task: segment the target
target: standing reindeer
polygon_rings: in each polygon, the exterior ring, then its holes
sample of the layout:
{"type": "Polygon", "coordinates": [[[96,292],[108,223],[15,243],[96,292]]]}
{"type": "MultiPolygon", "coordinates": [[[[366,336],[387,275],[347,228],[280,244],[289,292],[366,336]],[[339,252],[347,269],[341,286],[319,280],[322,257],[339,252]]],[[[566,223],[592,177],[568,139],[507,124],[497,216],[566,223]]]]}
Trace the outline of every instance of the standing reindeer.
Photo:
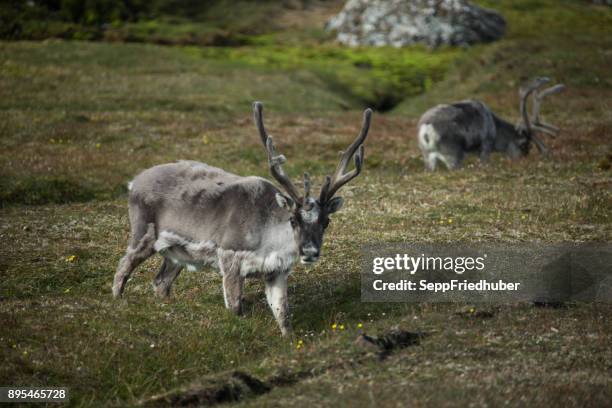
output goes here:
{"type": "Polygon", "coordinates": [[[155,166],[141,173],[130,183],[129,204],[131,231],[130,241],[125,255],[120,261],[114,278],[113,295],[119,298],[132,271],[140,264],[156,252],[164,256],[163,265],[154,279],[155,292],[160,296],[168,296],[173,282],[185,266],[189,270],[198,270],[209,264],[218,269],[223,278],[223,293],[226,307],[237,314],[241,314],[243,285],[246,277],[258,277],[264,279],[266,298],[284,336],[290,331],[287,298],[287,278],[298,255],[303,264],[314,263],[319,259],[324,233],[330,221],[328,216],[342,208],[343,198],[334,196],[342,186],[360,174],[364,155],[364,143],[369,130],[372,111],[368,108],[364,113],[361,132],[344,153],[333,175],[327,176],[318,198],[310,197],[310,176],[304,173],[304,195],[301,196],[281,167],[287,158],[276,152],[272,137],[267,134],[263,122],[262,104],[256,101],[253,106],[255,123],[266,150],[271,174],[285,191],[280,190],[267,180],[257,177],[242,177],[199,162],[185,161],[155,166]],[[345,173],[352,158],[356,168],[345,173]]]}
{"type": "Polygon", "coordinates": [[[559,84],[538,92],[539,88],[549,82],[549,78],[541,77],[534,80],[527,86],[520,89],[520,106],[521,120],[516,126],[500,118],[483,103],[475,100],[467,100],[451,104],[437,105],[423,114],[418,123],[418,143],[423,155],[426,167],[430,170],[435,170],[437,161],[441,161],[450,169],[460,168],[465,153],[479,152],[481,161],[486,162],[492,151],[504,152],[512,158],[527,156],[532,141],[541,153],[547,155],[547,149],[535,132],[541,132],[554,136],[560,132],[558,128],[541,122],[539,117],[542,100],[547,96],[564,90],[564,85],[559,84]],[[532,117],[531,121],[527,112],[527,99],[532,94],[534,95],[532,117]]]}

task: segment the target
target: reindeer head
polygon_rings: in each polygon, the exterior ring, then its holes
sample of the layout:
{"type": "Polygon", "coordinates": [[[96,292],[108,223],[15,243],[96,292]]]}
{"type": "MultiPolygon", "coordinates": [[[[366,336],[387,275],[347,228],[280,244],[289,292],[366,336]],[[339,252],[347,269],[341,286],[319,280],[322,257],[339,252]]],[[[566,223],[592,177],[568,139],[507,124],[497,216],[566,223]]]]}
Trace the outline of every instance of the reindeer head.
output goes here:
{"type": "Polygon", "coordinates": [[[526,86],[521,88],[519,92],[520,96],[520,110],[522,118],[516,128],[518,136],[517,140],[517,144],[522,154],[527,155],[531,145],[531,141],[535,144],[541,154],[548,154],[548,149],[536,133],[541,132],[554,137],[559,133],[559,128],[540,121],[540,110],[542,101],[546,96],[560,92],[566,87],[562,84],[558,84],[548,88],[540,92],[538,89],[551,80],[546,77],[537,77],[526,86]],[[527,99],[533,93],[532,119],[530,119],[527,110],[527,99]]]}
{"type": "Polygon", "coordinates": [[[325,230],[330,222],[329,216],[340,209],[343,203],[343,198],[334,196],[341,187],[360,174],[363,162],[364,148],[363,144],[367,136],[371,120],[372,110],[367,108],[364,112],[363,123],[360,133],[343,154],[333,176],[327,176],[317,199],[310,196],[311,184],[308,173],[304,173],[304,196],[300,195],[298,191],[281,167],[286,161],[285,155],[278,154],[274,146],[272,137],[267,134],[263,122],[263,105],[259,102],[255,102],[253,106],[255,123],[267,152],[269,166],[271,174],[282,187],[285,194],[280,193],[276,195],[277,204],[291,213],[290,221],[299,253],[301,262],[307,264],[316,262],[319,258],[325,230]],[[352,171],[344,173],[352,158],[356,166],[352,171]]]}

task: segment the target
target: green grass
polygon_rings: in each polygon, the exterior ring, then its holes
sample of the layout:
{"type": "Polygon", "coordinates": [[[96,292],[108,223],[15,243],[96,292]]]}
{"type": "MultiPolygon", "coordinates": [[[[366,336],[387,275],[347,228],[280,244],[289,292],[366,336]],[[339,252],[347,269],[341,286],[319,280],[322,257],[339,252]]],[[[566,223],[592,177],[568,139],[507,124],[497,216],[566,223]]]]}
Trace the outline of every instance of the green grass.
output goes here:
{"type": "Polygon", "coordinates": [[[259,46],[234,48],[211,48],[195,51],[207,58],[235,62],[245,66],[278,70],[293,70],[300,69],[315,73],[331,90],[335,91],[350,101],[354,101],[351,105],[369,106],[384,112],[392,109],[401,101],[410,96],[421,94],[431,88],[432,84],[442,78],[450,62],[455,59],[460,51],[449,49],[433,51],[418,47],[399,49],[390,47],[382,48],[361,48],[353,49],[330,45],[321,46],[269,45],[264,42],[259,46]]]}
{"type": "Polygon", "coordinates": [[[95,195],[94,191],[88,186],[76,183],[67,179],[41,176],[43,177],[33,177],[16,180],[4,180],[0,186],[1,191],[0,196],[0,206],[8,204],[15,203],[30,205],[37,205],[51,203],[64,203],[86,201],[93,199],[95,195]]]}
{"type": "Polygon", "coordinates": [[[0,146],[1,189],[0,228],[0,385],[70,386],[73,406],[130,406],[144,398],[199,382],[223,382],[231,370],[242,370],[260,379],[285,378],[288,383],[260,396],[245,397],[238,405],[289,406],[435,405],[602,406],[610,401],[612,348],[609,305],[580,304],[567,309],[540,309],[528,305],[476,306],[494,313],[490,320],[455,315],[464,305],[365,304],[360,302],[360,247],[375,242],[559,242],[610,241],[612,237],[610,170],[612,119],[608,25],[610,11],[582,3],[523,0],[499,5],[509,20],[509,36],[501,42],[468,50],[349,50],[313,39],[307,28],[269,33],[244,47],[211,49],[134,44],[57,41],[0,43],[0,146]],[[333,219],[320,263],[308,269],[298,264],[289,282],[295,339],[282,339],[266,305],[260,281],[247,284],[246,317],[239,318],[224,310],[220,278],[214,273],[183,273],[169,300],[155,300],[150,284],[161,259],[152,259],[136,271],[121,302],[110,299],[111,277],[127,243],[128,227],[125,185],[138,172],[154,164],[182,159],[200,160],[238,174],[267,176],[264,153],[251,120],[251,102],[264,101],[267,127],[287,160],[286,171],[294,178],[309,169],[317,187],[336,164],[337,154],[357,135],[363,104],[375,102],[375,89],[395,91],[397,85],[408,94],[427,90],[424,95],[407,99],[390,114],[374,114],[363,174],[342,191],[347,204],[333,219]],[[534,154],[515,162],[495,154],[486,168],[470,157],[462,171],[425,173],[415,141],[415,124],[424,109],[438,102],[478,96],[505,116],[516,117],[516,88],[521,81],[545,73],[569,85],[565,93],[550,99],[544,107],[547,120],[563,127],[562,135],[548,142],[553,154],[548,160],[534,154]],[[382,362],[353,345],[359,322],[370,335],[385,332],[395,325],[428,333],[419,346],[399,350],[382,362]],[[570,39],[563,28],[572,24],[581,29],[570,39]],[[333,323],[345,324],[345,330],[330,330],[333,323]],[[296,349],[299,338],[306,346],[296,349]]]}

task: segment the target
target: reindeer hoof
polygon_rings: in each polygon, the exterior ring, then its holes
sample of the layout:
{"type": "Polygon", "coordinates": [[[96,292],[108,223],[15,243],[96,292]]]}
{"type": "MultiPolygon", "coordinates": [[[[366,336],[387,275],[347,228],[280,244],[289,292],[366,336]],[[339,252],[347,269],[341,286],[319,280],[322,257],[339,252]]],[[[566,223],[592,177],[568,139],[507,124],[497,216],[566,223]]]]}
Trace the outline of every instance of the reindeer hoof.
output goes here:
{"type": "Polygon", "coordinates": [[[234,314],[238,316],[242,316],[243,314],[242,305],[240,302],[239,304],[226,306],[228,307],[226,308],[231,311],[234,314]]]}
{"type": "Polygon", "coordinates": [[[280,328],[282,337],[288,337],[292,336],[293,332],[293,331],[291,327],[282,327],[280,328]]]}
{"type": "Polygon", "coordinates": [[[159,284],[157,286],[154,282],[153,287],[155,294],[158,298],[165,298],[169,297],[170,293],[170,289],[167,285],[159,284]]]}
{"type": "Polygon", "coordinates": [[[113,298],[117,299],[122,297],[122,288],[113,286],[112,292],[113,298]]]}

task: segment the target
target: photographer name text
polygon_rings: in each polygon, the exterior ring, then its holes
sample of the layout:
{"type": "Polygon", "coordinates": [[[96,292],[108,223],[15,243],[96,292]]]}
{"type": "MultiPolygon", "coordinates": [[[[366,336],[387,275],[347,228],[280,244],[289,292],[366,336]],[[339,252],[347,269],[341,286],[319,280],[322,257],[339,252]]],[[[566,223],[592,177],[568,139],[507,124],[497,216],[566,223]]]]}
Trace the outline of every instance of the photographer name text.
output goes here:
{"type": "Polygon", "coordinates": [[[475,282],[452,280],[448,282],[430,282],[426,280],[419,280],[418,282],[407,280],[402,280],[394,282],[387,282],[379,279],[373,281],[373,288],[377,291],[428,291],[433,292],[466,291],[514,291],[519,290],[520,282],[507,282],[500,280],[493,282],[482,280],[475,282]]]}

